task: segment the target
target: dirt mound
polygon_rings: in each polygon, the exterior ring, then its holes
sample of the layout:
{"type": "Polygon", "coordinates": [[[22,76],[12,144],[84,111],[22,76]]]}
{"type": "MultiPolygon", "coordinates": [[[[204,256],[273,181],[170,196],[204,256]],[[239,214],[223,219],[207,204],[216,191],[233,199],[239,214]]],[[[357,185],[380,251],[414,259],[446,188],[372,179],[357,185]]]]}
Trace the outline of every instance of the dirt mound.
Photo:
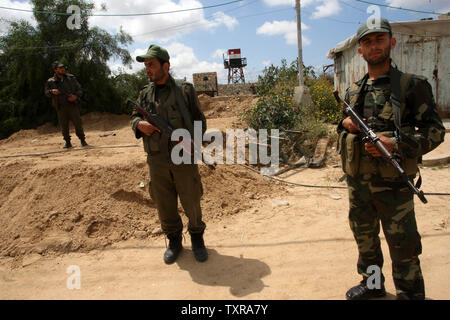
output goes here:
{"type": "MultiPolygon", "coordinates": [[[[75,149],[62,150],[62,138],[58,129],[49,123],[34,130],[23,130],[0,142],[0,223],[3,227],[0,233],[0,256],[21,257],[30,253],[46,255],[80,251],[84,252],[105,247],[117,242],[133,238],[143,239],[161,235],[156,207],[148,193],[149,173],[144,150],[130,128],[128,115],[117,115],[97,113],[90,113],[82,117],[89,148],[81,148],[71,126],[71,132],[75,149]],[[115,135],[102,135],[111,132],[115,135]]],[[[239,214],[267,197],[275,195],[284,188],[238,165],[218,165],[215,172],[200,164],[204,193],[202,205],[205,223],[213,223],[227,216],[239,214]]],[[[220,97],[200,97],[204,102],[210,98],[209,110],[217,114],[229,114],[231,109],[236,113],[250,105],[254,98],[240,97],[227,98],[230,102],[220,97]]],[[[183,221],[187,222],[180,204],[183,221]]],[[[216,119],[223,125],[224,119],[216,119]]]]}
{"type": "MultiPolygon", "coordinates": [[[[82,252],[105,247],[113,243],[134,237],[140,239],[161,234],[155,206],[148,193],[149,172],[146,163],[137,159],[111,164],[105,159],[104,165],[72,161],[56,165],[48,166],[37,165],[32,159],[7,161],[0,163],[0,180],[4,182],[0,187],[0,223],[3,227],[0,233],[0,254],[4,256],[19,257],[29,253],[48,254],[58,254],[76,251],[82,252]],[[139,187],[139,182],[144,182],[145,187],[139,187]]],[[[249,208],[256,202],[279,189],[259,175],[239,166],[218,166],[214,172],[201,164],[200,171],[203,178],[204,194],[202,201],[203,212],[206,223],[215,221],[223,216],[232,215],[249,208]]],[[[187,222],[182,213],[184,222],[187,222]]]]}
{"type": "Polygon", "coordinates": [[[207,118],[220,118],[225,117],[238,116],[244,111],[251,107],[251,106],[258,101],[258,97],[248,96],[224,96],[210,97],[203,94],[199,96],[199,100],[201,104],[203,112],[207,118]]]}

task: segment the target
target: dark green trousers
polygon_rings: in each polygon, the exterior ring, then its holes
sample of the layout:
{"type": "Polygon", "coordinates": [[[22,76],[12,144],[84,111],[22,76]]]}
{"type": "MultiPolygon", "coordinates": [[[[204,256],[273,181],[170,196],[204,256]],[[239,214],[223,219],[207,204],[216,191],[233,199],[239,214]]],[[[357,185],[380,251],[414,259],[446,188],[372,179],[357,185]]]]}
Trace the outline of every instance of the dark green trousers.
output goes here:
{"type": "Polygon", "coordinates": [[[201,178],[196,164],[185,164],[175,165],[161,153],[148,156],[147,161],[149,165],[150,173],[150,194],[157,207],[162,230],[166,234],[181,231],[183,227],[182,221],[178,211],[178,195],[182,206],[188,219],[188,230],[192,233],[202,233],[206,227],[205,223],[202,220],[202,212],[200,204],[200,200],[203,193],[201,178]]]}
{"type": "Polygon", "coordinates": [[[80,114],[80,109],[78,105],[74,104],[70,105],[63,105],[59,107],[57,111],[59,124],[60,124],[63,137],[66,142],[69,142],[70,140],[69,121],[71,121],[75,128],[75,132],[77,136],[80,140],[84,140],[85,136],[84,131],[82,126],[82,122],[80,114]]]}
{"type": "Polygon", "coordinates": [[[383,257],[381,249],[379,235],[381,222],[385,237],[390,251],[394,283],[398,294],[405,292],[417,298],[425,298],[424,282],[418,256],[422,253],[421,238],[417,230],[414,208],[413,194],[404,182],[396,181],[388,182],[370,175],[354,178],[347,175],[347,181],[349,189],[349,198],[350,202],[349,219],[351,229],[358,246],[359,256],[357,265],[358,273],[364,277],[368,277],[367,268],[372,265],[383,266],[383,257]]]}

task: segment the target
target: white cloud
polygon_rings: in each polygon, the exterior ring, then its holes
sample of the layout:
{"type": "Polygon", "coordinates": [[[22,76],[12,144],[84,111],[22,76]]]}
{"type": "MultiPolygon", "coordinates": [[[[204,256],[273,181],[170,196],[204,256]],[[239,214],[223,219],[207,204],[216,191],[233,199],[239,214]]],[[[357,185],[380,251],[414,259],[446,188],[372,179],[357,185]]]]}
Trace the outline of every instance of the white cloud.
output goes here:
{"type": "MultiPolygon", "coordinates": [[[[205,10],[194,10],[175,13],[139,16],[107,16],[108,14],[129,14],[155,12],[165,12],[198,8],[205,6],[198,0],[169,0],[165,1],[155,0],[111,0],[106,2],[105,0],[93,0],[95,7],[92,13],[97,15],[89,17],[89,22],[91,26],[97,26],[111,33],[117,33],[121,27],[137,41],[147,43],[158,41],[166,42],[182,35],[199,29],[214,32],[218,27],[225,26],[230,31],[238,25],[238,21],[233,17],[229,16],[222,12],[216,12],[209,17],[205,17],[205,10]],[[102,3],[106,3],[107,11],[101,11],[102,3]],[[104,13],[106,16],[97,16],[104,13]]],[[[13,20],[24,19],[35,25],[37,25],[32,13],[2,9],[0,11],[0,19],[13,20]]],[[[13,0],[1,0],[1,6],[29,10],[33,9],[30,1],[24,2],[13,0]]],[[[5,32],[9,26],[9,22],[0,20],[0,34],[5,32]]]]}
{"type": "Polygon", "coordinates": [[[269,60],[265,61],[262,61],[262,65],[265,67],[270,65],[271,63],[271,61],[269,60]]]}
{"type": "MultiPolygon", "coordinates": [[[[301,7],[309,7],[307,6],[315,7],[315,10],[312,15],[312,19],[317,19],[339,14],[341,10],[341,8],[338,0],[301,0],[301,7]]],[[[270,6],[290,5],[295,8],[295,0],[264,0],[265,3],[270,6]]]]}
{"type": "Polygon", "coordinates": [[[313,13],[312,18],[317,19],[326,17],[339,14],[341,10],[341,8],[338,0],[325,0],[327,1],[322,1],[322,5],[320,5],[316,7],[316,11],[313,13]]]}
{"type": "MultiPolygon", "coordinates": [[[[285,20],[281,21],[265,22],[262,26],[257,29],[257,34],[266,35],[283,35],[285,39],[287,44],[293,45],[297,45],[297,22],[293,21],[288,21],[285,20]]],[[[310,45],[311,41],[307,37],[302,34],[302,45],[310,45]]],[[[302,31],[310,28],[302,22],[302,31]]]]}
{"type": "MultiPolygon", "coordinates": [[[[192,82],[192,73],[217,72],[219,82],[223,82],[227,81],[227,74],[222,63],[204,61],[200,61],[194,53],[194,49],[178,42],[173,42],[165,46],[170,56],[170,68],[175,75],[176,78],[182,78],[186,77],[187,81],[192,82]]],[[[111,61],[109,64],[110,69],[116,72],[120,70],[125,72],[132,73],[140,70],[145,67],[143,63],[139,63],[135,60],[136,56],[147,52],[147,48],[138,48],[131,55],[133,59],[132,68],[130,69],[124,69],[122,64],[116,61],[111,61]]],[[[219,48],[216,53],[220,50],[219,48]]]]}
{"type": "MultiPolygon", "coordinates": [[[[295,7],[295,0],[264,0],[265,3],[270,6],[289,5],[290,5],[293,7],[295,7]]],[[[302,0],[301,2],[301,6],[303,7],[308,5],[312,3],[317,0],[302,0]]]]}
{"type": "Polygon", "coordinates": [[[174,42],[167,46],[168,51],[171,56],[170,63],[171,61],[171,69],[175,74],[177,78],[181,78],[186,77],[188,81],[192,81],[192,73],[217,72],[219,80],[226,78],[226,72],[223,63],[212,62],[204,61],[199,61],[194,52],[193,48],[187,46],[178,42],[174,42]]]}
{"type": "Polygon", "coordinates": [[[421,8],[427,11],[434,11],[444,13],[450,12],[450,4],[448,0],[435,0],[431,1],[417,0],[386,0],[385,2],[390,6],[407,8],[414,9],[421,8]]]}
{"type": "MultiPolygon", "coordinates": [[[[196,29],[200,29],[212,31],[216,28],[223,25],[229,29],[233,29],[238,23],[236,19],[227,15],[222,12],[217,12],[208,19],[204,16],[204,10],[194,10],[175,13],[140,16],[127,16],[119,17],[97,16],[90,18],[90,23],[110,31],[118,32],[120,26],[137,41],[144,42],[150,42],[161,41],[166,42],[196,29]]],[[[202,7],[203,5],[199,0],[180,0],[178,3],[173,0],[168,1],[152,0],[111,0],[107,2],[107,12],[104,14],[113,14],[120,13],[124,14],[135,13],[164,12],[189,9],[202,7]]],[[[101,4],[105,2],[104,0],[94,0],[97,10],[101,9],[101,4]]],[[[101,13],[99,10],[94,13],[101,13]]]]}
{"type": "Polygon", "coordinates": [[[215,50],[213,54],[210,56],[215,59],[221,58],[219,59],[223,59],[223,56],[226,55],[227,51],[226,49],[218,49],[216,50],[215,50]]]}
{"type": "Polygon", "coordinates": [[[238,20],[236,18],[228,16],[222,12],[217,12],[213,14],[214,18],[214,19],[212,23],[215,25],[211,26],[211,22],[208,27],[217,27],[223,24],[230,30],[233,30],[236,25],[238,24],[238,20]]]}
{"type": "MultiPolygon", "coordinates": [[[[31,12],[16,11],[12,10],[2,9],[0,11],[0,35],[5,33],[8,29],[11,21],[25,20],[29,22],[31,25],[36,26],[36,20],[31,12]]],[[[32,5],[28,2],[23,2],[11,0],[6,0],[1,3],[2,7],[14,8],[24,10],[32,10],[32,5]]]]}

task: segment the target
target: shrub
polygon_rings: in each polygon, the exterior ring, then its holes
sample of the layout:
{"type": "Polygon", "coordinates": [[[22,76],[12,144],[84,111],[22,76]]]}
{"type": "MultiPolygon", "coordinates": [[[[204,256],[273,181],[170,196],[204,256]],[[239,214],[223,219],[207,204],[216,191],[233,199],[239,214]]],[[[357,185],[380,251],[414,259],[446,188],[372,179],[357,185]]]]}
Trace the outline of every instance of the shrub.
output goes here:
{"type": "Polygon", "coordinates": [[[245,111],[241,116],[241,120],[244,120],[248,126],[256,130],[263,129],[290,129],[294,127],[299,114],[297,109],[292,107],[292,99],[293,91],[290,89],[282,89],[279,93],[275,93],[263,96],[259,100],[253,107],[245,111]]]}
{"type": "Polygon", "coordinates": [[[335,124],[338,123],[341,117],[341,109],[339,105],[336,101],[333,95],[334,86],[326,79],[322,78],[314,81],[310,88],[311,97],[314,105],[316,108],[318,117],[325,122],[331,123],[335,124]]]}

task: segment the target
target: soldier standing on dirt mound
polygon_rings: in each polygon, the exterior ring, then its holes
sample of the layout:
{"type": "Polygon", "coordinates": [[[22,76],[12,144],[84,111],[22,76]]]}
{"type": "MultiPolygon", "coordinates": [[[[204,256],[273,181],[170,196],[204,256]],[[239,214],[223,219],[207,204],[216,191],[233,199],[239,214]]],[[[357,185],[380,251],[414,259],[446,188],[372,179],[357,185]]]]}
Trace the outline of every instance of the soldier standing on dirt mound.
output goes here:
{"type": "Polygon", "coordinates": [[[63,148],[72,148],[69,130],[69,121],[72,121],[75,127],[76,134],[80,140],[83,147],[87,145],[80,115],[80,104],[79,100],[82,94],[82,90],[80,85],[73,74],[66,73],[65,66],[56,60],[52,65],[54,72],[54,76],[48,79],[45,86],[45,96],[52,98],[52,106],[57,110],[59,124],[60,124],[63,137],[66,143],[63,148]]]}
{"type": "MultiPolygon", "coordinates": [[[[350,206],[349,215],[350,226],[358,246],[359,256],[357,267],[358,272],[363,278],[360,284],[347,291],[346,298],[350,300],[358,300],[385,296],[384,277],[380,272],[380,286],[374,288],[366,282],[373,272],[371,266],[376,266],[381,270],[383,263],[379,234],[381,221],[392,260],[392,271],[398,299],[425,299],[424,282],[418,257],[422,251],[421,238],[417,230],[414,208],[413,194],[407,186],[399,177],[397,172],[381,155],[372,143],[362,143],[360,128],[347,116],[338,126],[339,140],[339,149],[342,159],[342,167],[347,176],[350,206]]],[[[364,24],[358,29],[357,36],[359,44],[358,53],[368,62],[368,73],[347,91],[346,99],[377,134],[387,149],[401,159],[400,165],[412,179],[416,176],[421,156],[437,147],[444,139],[445,129],[438,114],[430,85],[424,77],[402,73],[393,64],[390,58],[390,51],[395,48],[396,39],[392,37],[391,24],[385,19],[381,19],[380,24],[374,28],[364,24]]]]}
{"type": "MultiPolygon", "coordinates": [[[[144,149],[147,153],[147,160],[150,171],[150,195],[156,204],[162,229],[169,240],[169,245],[164,254],[164,263],[169,264],[174,263],[182,249],[182,236],[183,226],[181,218],[178,212],[178,196],[189,220],[188,229],[191,236],[192,247],[196,260],[202,262],[207,260],[208,255],[204,244],[203,235],[206,226],[202,219],[200,200],[203,193],[201,178],[199,174],[197,164],[183,164],[175,165],[172,161],[160,147],[161,136],[156,127],[145,121],[141,115],[135,111],[131,116],[131,126],[137,138],[143,138],[144,149]]],[[[149,112],[160,115],[173,129],[183,128],[188,130],[193,138],[194,120],[202,121],[203,134],[206,129],[206,120],[203,114],[193,85],[184,81],[180,83],[169,74],[170,58],[166,50],[156,45],[151,45],[146,54],[137,57],[136,61],[145,63],[146,72],[151,82],[140,92],[137,103],[149,112]]]]}

